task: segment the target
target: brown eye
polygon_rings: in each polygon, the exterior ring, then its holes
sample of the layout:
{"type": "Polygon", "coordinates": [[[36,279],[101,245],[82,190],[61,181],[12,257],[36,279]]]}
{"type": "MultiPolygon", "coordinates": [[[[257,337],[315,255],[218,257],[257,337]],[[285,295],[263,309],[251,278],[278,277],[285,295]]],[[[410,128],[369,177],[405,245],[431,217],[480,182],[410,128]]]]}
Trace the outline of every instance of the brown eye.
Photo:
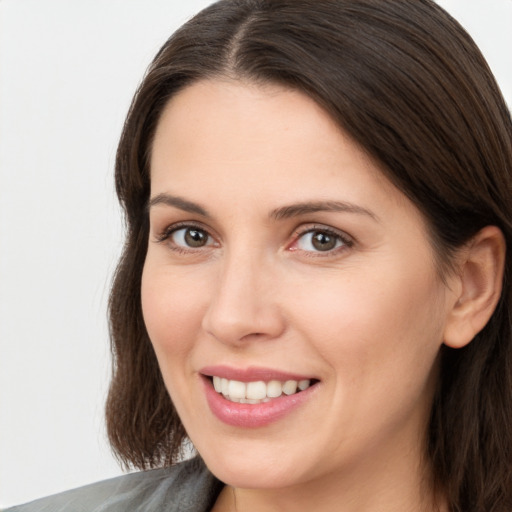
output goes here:
{"type": "Polygon", "coordinates": [[[317,233],[313,233],[312,240],[312,244],[317,250],[322,251],[327,251],[332,249],[336,247],[337,241],[335,237],[328,234],[320,232],[315,232],[317,233]]]}
{"type": "Polygon", "coordinates": [[[340,236],[334,233],[327,231],[315,230],[304,233],[299,239],[297,243],[297,247],[302,250],[312,252],[327,252],[342,246],[342,245],[346,245],[340,236]]]}
{"type": "Polygon", "coordinates": [[[172,234],[171,237],[172,242],[178,246],[188,248],[200,248],[205,246],[211,243],[211,238],[207,232],[203,230],[196,227],[186,227],[175,230],[172,234]]]}
{"type": "Polygon", "coordinates": [[[195,229],[187,229],[185,235],[185,241],[188,246],[193,247],[201,247],[207,244],[208,239],[208,235],[202,231],[195,229]]]}

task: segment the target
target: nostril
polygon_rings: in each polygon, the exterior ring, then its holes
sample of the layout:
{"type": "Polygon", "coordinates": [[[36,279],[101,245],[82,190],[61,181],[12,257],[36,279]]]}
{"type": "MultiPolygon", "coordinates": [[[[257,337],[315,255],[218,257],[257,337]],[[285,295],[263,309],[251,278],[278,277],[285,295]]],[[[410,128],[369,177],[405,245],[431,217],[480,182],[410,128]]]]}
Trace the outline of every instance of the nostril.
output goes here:
{"type": "Polygon", "coordinates": [[[245,335],[241,338],[239,339],[242,341],[248,341],[252,339],[260,339],[266,336],[264,335],[266,334],[257,332],[255,333],[250,333],[245,335]]]}

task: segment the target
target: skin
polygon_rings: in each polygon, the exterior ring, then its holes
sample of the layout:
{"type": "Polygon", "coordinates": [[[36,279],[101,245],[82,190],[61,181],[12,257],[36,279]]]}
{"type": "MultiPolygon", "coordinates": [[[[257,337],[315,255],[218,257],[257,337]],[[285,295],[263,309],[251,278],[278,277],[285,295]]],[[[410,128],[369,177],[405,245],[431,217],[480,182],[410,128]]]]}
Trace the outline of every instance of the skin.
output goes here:
{"type": "Polygon", "coordinates": [[[417,208],[383,176],[378,166],[306,95],[277,87],[217,80],[199,82],[178,93],[166,107],[155,134],[151,160],[151,198],[169,194],[200,206],[195,212],[161,202],[151,205],[149,246],[142,279],[142,304],[145,321],[167,388],[190,438],[212,472],[227,484],[213,510],[235,510],[395,511],[432,510],[433,498],[429,483],[430,471],[422,451],[437,369],[437,356],[462,288],[455,281],[438,277],[424,221],[417,208]],[[199,373],[204,366],[224,364],[237,368],[259,366],[312,376],[319,380],[307,401],[281,419],[263,427],[250,429],[223,424],[209,409],[199,373]],[[276,219],[270,212],[298,202],[342,201],[357,207],[347,211],[317,211],[276,219]],[[316,249],[306,231],[333,231],[337,247],[326,251],[316,249]],[[193,248],[184,243],[182,222],[203,231],[207,244],[193,248]]]}

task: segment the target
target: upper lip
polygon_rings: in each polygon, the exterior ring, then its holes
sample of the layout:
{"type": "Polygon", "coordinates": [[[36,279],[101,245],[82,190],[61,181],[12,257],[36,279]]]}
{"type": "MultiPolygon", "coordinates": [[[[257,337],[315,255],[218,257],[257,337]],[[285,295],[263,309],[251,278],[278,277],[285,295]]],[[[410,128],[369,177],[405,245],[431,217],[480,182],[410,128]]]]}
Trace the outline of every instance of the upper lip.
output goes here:
{"type": "Polygon", "coordinates": [[[225,365],[215,365],[213,366],[207,366],[201,369],[200,373],[205,376],[210,377],[216,376],[230,380],[235,380],[243,382],[263,381],[267,382],[273,380],[283,381],[294,380],[313,380],[313,376],[300,374],[269,368],[252,366],[245,368],[238,368],[225,365]]]}

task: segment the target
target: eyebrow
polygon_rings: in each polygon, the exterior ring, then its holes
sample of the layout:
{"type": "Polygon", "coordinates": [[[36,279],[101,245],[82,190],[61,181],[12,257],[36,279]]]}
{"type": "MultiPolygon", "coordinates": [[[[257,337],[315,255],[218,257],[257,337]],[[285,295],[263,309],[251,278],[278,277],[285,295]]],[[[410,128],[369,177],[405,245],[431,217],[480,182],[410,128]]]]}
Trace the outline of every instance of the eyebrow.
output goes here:
{"type": "Polygon", "coordinates": [[[372,211],[360,206],[351,203],[338,201],[314,201],[310,202],[303,202],[282,207],[276,209],[271,212],[270,217],[276,220],[280,220],[312,213],[321,212],[341,212],[364,215],[371,217],[374,221],[379,221],[378,216],[372,211]]]}
{"type": "MultiPolygon", "coordinates": [[[[373,212],[363,207],[348,202],[334,201],[311,201],[307,202],[302,202],[280,207],[271,211],[269,217],[275,220],[283,220],[307,214],[326,211],[327,212],[341,212],[364,215],[368,216],[374,220],[379,221],[378,216],[373,212]]],[[[162,193],[150,199],[148,203],[147,210],[156,205],[164,205],[174,207],[187,212],[197,214],[210,219],[211,217],[207,210],[198,204],[180,197],[162,193]]]]}
{"type": "Polygon", "coordinates": [[[180,197],[162,193],[152,198],[151,198],[147,206],[148,212],[150,208],[157,205],[163,205],[175,207],[184,211],[197,214],[208,218],[212,216],[204,208],[197,204],[180,197]]]}

